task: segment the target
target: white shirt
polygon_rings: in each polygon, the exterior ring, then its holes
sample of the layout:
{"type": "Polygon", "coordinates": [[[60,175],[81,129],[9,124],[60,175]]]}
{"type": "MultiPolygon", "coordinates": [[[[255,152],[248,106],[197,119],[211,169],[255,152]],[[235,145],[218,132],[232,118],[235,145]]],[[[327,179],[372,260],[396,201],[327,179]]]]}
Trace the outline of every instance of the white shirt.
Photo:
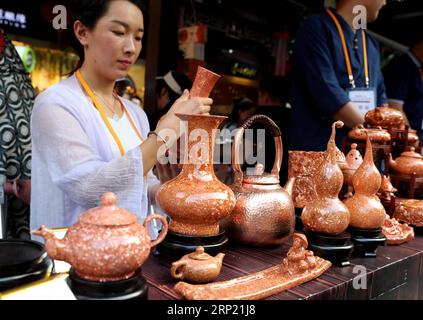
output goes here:
{"type": "MultiPolygon", "coordinates": [[[[125,111],[121,118],[117,121],[112,118],[107,118],[110,124],[115,132],[121,143],[125,153],[130,150],[140,146],[141,142],[130,121],[125,111]]],[[[121,157],[121,153],[119,149],[118,145],[104,122],[105,121],[101,121],[102,125],[107,133],[107,136],[115,158],[121,157]]]]}
{"type": "MultiPolygon", "coordinates": [[[[66,227],[75,223],[81,213],[91,208],[98,206],[100,197],[105,192],[115,192],[117,199],[117,206],[125,209],[137,215],[141,221],[147,216],[149,205],[148,189],[158,184],[158,180],[150,170],[147,184],[144,178],[142,152],[138,146],[140,142],[130,125],[123,125],[128,119],[123,117],[116,123],[112,123],[127,152],[122,156],[114,151],[117,147],[116,142],[111,143],[111,136],[98,112],[87,98],[74,75],[51,87],[36,97],[31,119],[32,147],[31,215],[30,219],[31,229],[37,229],[43,224],[49,227],[66,227]]],[[[144,140],[150,130],[148,120],[142,108],[122,98],[126,107],[130,112],[144,140]]]]}

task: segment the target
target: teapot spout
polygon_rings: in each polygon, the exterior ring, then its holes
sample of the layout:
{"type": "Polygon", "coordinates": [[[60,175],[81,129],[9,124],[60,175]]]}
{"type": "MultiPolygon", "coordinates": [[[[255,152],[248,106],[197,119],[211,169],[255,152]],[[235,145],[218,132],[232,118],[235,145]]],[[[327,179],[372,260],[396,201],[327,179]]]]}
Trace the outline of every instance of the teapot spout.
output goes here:
{"type": "Polygon", "coordinates": [[[293,196],[293,191],[296,178],[295,177],[291,177],[287,182],[284,187],[284,188],[291,197],[293,196]]]}
{"type": "Polygon", "coordinates": [[[66,238],[62,240],[57,238],[54,233],[52,229],[47,228],[46,226],[42,225],[40,228],[31,232],[32,234],[40,236],[45,239],[45,247],[48,255],[53,259],[57,260],[61,260],[69,262],[69,247],[68,249],[66,238]]]}
{"type": "Polygon", "coordinates": [[[223,261],[223,259],[225,255],[224,253],[221,253],[217,254],[215,258],[220,262],[220,265],[222,265],[223,261]]]}
{"type": "Polygon", "coordinates": [[[391,167],[395,169],[396,167],[396,162],[397,161],[393,160],[393,158],[391,153],[389,153],[388,158],[389,167],[391,167]]]}

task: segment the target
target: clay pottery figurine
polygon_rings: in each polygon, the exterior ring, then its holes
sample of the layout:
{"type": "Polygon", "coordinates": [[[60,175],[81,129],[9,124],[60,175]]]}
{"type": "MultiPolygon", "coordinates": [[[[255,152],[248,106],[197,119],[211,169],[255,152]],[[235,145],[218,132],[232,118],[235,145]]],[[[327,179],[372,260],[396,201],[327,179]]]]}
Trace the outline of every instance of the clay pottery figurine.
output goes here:
{"type": "Polygon", "coordinates": [[[246,120],[237,132],[234,140],[232,152],[232,163],[235,173],[234,182],[231,187],[236,197],[236,204],[231,215],[228,217],[227,230],[227,234],[231,239],[241,243],[253,245],[278,245],[285,241],[292,233],[295,225],[294,206],[291,196],[294,178],[289,180],[285,189],[280,186],[279,173],[282,161],[282,142],[280,129],[270,118],[264,115],[255,115],[246,120]],[[271,130],[276,146],[276,156],[273,167],[270,173],[264,173],[259,165],[254,175],[243,174],[239,161],[240,148],[242,144],[241,140],[245,129],[250,128],[255,122],[259,122],[265,125],[271,130]]]}
{"type": "Polygon", "coordinates": [[[286,256],[279,264],[258,272],[244,276],[225,281],[215,282],[207,284],[189,284],[185,282],[179,282],[174,286],[175,291],[185,298],[191,300],[253,300],[262,299],[289,289],[318,277],[331,267],[332,263],[314,255],[313,251],[307,250],[308,242],[306,236],[302,234],[294,233],[292,237],[293,243],[286,256]]]}
{"type": "Polygon", "coordinates": [[[315,196],[310,203],[306,204],[302,212],[302,220],[303,224],[306,229],[316,233],[321,233],[331,235],[337,235],[345,231],[348,226],[350,218],[349,212],[345,205],[339,200],[338,195],[343,185],[343,174],[336,160],[335,129],[343,126],[343,121],[336,121],[332,126],[332,132],[327,147],[324,160],[313,177],[313,183],[315,190],[315,196]]]}
{"type": "Polygon", "coordinates": [[[411,199],[403,199],[399,201],[399,205],[395,207],[394,217],[399,221],[418,227],[423,227],[423,200],[411,199]]]}
{"type": "Polygon", "coordinates": [[[394,188],[390,180],[390,177],[388,176],[383,175],[382,180],[381,186],[377,195],[378,195],[379,198],[388,201],[386,202],[390,202],[391,201],[391,197],[395,195],[393,194],[398,191],[396,188],[394,188]]]}
{"type": "MultiPolygon", "coordinates": [[[[181,120],[186,122],[188,127],[184,135],[186,153],[183,151],[183,169],[177,177],[161,185],[156,194],[156,200],[159,205],[172,219],[169,228],[173,233],[185,235],[200,236],[212,236],[220,233],[219,222],[230,214],[235,205],[235,197],[231,189],[220,181],[215,174],[213,164],[213,152],[216,130],[221,122],[228,117],[223,116],[176,114],[181,120]]],[[[190,94],[192,96],[207,97],[220,76],[204,68],[199,67],[190,94]]]]}
{"type": "Polygon", "coordinates": [[[184,255],[181,259],[173,263],[170,271],[173,278],[180,280],[187,280],[194,283],[206,283],[214,281],[220,273],[224,256],[226,254],[220,253],[213,257],[204,252],[204,247],[198,246],[194,252],[189,254],[184,255]]]}
{"type": "Polygon", "coordinates": [[[389,215],[386,215],[384,223],[382,227],[382,231],[385,236],[387,240],[387,245],[398,245],[403,243],[408,242],[414,239],[414,229],[406,224],[407,223],[402,224],[398,222],[395,218],[390,219],[389,215]]]}
{"type": "Polygon", "coordinates": [[[374,109],[367,112],[365,116],[365,122],[371,125],[372,127],[379,126],[387,128],[395,127],[399,127],[404,124],[404,119],[403,115],[400,111],[390,107],[378,107],[374,109]]]}
{"type": "Polygon", "coordinates": [[[360,153],[357,149],[357,143],[356,145],[355,143],[351,145],[351,149],[349,153],[347,154],[346,159],[347,166],[342,170],[344,177],[344,184],[348,185],[348,192],[345,197],[349,197],[352,196],[352,179],[357,169],[359,168],[363,161],[363,159],[360,153]]]}
{"type": "Polygon", "coordinates": [[[368,136],[372,142],[376,142],[382,144],[386,144],[390,142],[391,141],[391,137],[390,133],[386,130],[379,126],[375,128],[366,128],[361,124],[360,124],[356,126],[348,133],[348,137],[353,140],[358,141],[366,141],[368,136]]]}
{"type": "Polygon", "coordinates": [[[381,176],[373,161],[373,154],[370,139],[367,139],[366,150],[363,162],[361,166],[357,170],[353,177],[353,181],[354,193],[353,197],[346,199],[344,202],[348,208],[350,213],[350,226],[360,229],[376,229],[381,227],[384,221],[386,213],[384,208],[376,194],[379,190],[381,185],[381,176]]]}
{"type": "Polygon", "coordinates": [[[392,154],[389,154],[389,166],[394,169],[394,171],[400,174],[409,175],[415,174],[419,176],[423,175],[423,156],[415,151],[415,147],[411,147],[409,151],[404,151],[406,152],[401,153],[400,157],[399,157],[394,160],[392,158],[392,154]]]}
{"type": "Polygon", "coordinates": [[[148,215],[143,224],[137,223],[137,216],[125,210],[116,207],[116,196],[109,191],[101,196],[101,205],[87,211],[80,216],[78,222],[68,229],[63,239],[56,238],[52,230],[44,226],[31,233],[41,236],[45,239],[45,245],[47,253],[52,259],[66,261],[71,265],[79,277],[88,280],[100,282],[116,281],[130,278],[142,265],[149,255],[150,249],[160,243],[166,235],[168,223],[163,216],[156,214],[148,215]],[[157,239],[152,242],[148,234],[147,224],[154,219],[160,220],[163,226],[162,230],[157,239]]]}

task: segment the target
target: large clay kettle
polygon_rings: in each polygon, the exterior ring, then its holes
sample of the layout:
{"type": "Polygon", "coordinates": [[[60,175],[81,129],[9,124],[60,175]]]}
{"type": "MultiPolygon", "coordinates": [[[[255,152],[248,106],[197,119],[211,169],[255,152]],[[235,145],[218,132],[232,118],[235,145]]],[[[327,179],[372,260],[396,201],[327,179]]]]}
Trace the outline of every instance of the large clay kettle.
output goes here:
{"type": "Polygon", "coordinates": [[[290,179],[287,184],[286,190],[280,186],[279,173],[282,161],[282,142],[280,129],[277,126],[270,118],[264,115],[255,115],[246,120],[235,136],[232,151],[232,163],[235,173],[234,183],[231,187],[236,197],[236,205],[229,217],[229,221],[227,225],[227,232],[230,238],[239,242],[252,245],[278,245],[285,241],[293,232],[295,223],[294,214],[294,205],[291,197],[293,184],[295,178],[290,179]],[[241,141],[244,131],[256,122],[260,122],[270,128],[276,144],[276,156],[273,168],[271,173],[263,173],[256,169],[255,175],[244,175],[241,169],[239,161],[239,150],[241,146],[241,141]]]}

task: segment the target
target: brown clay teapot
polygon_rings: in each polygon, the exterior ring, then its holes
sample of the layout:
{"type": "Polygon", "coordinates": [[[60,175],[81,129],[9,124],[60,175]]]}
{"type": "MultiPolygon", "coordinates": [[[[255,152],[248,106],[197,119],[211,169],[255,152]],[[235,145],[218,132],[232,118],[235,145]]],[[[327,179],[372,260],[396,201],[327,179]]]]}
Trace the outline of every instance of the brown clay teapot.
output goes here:
{"type": "Polygon", "coordinates": [[[379,190],[381,185],[381,176],[373,161],[373,153],[370,140],[368,137],[366,146],[366,150],[363,162],[354,175],[353,180],[354,193],[353,197],[346,199],[344,202],[350,213],[350,226],[361,229],[376,229],[382,227],[386,213],[384,208],[376,194],[379,190]]]}
{"type": "Polygon", "coordinates": [[[236,202],[235,207],[226,222],[226,226],[229,237],[238,242],[253,245],[278,245],[285,241],[293,232],[295,223],[294,214],[294,205],[291,196],[295,177],[289,180],[285,189],[280,186],[279,177],[279,173],[282,161],[282,142],[280,129],[270,118],[264,115],[255,115],[246,120],[237,133],[234,139],[232,154],[232,163],[235,173],[234,182],[231,187],[236,197],[236,202]],[[244,175],[241,169],[239,161],[239,149],[241,145],[241,139],[245,129],[249,128],[254,122],[260,122],[270,128],[276,145],[276,158],[271,173],[263,173],[259,166],[254,175],[244,175]]]}
{"type": "Polygon", "coordinates": [[[115,281],[129,278],[139,269],[149,255],[151,247],[155,246],[163,240],[166,235],[168,226],[166,219],[162,215],[154,214],[147,216],[143,225],[137,222],[137,216],[125,210],[116,207],[116,197],[113,193],[109,192],[102,195],[100,206],[89,210],[80,216],[78,222],[68,229],[64,238],[60,240],[56,238],[52,230],[44,226],[32,233],[41,236],[45,239],[46,251],[51,258],[68,262],[74,269],[77,275],[84,279],[101,282],[115,281]],[[155,241],[151,241],[147,231],[147,224],[154,219],[161,220],[163,227],[161,232],[155,241]]]}
{"type": "Polygon", "coordinates": [[[170,271],[173,278],[180,280],[187,280],[196,283],[206,283],[214,281],[220,273],[224,256],[226,254],[220,253],[213,257],[204,252],[204,248],[200,246],[196,248],[195,252],[185,255],[179,260],[173,263],[170,271]]]}
{"type": "Polygon", "coordinates": [[[404,124],[404,119],[403,115],[399,110],[386,106],[384,107],[378,107],[374,109],[367,112],[365,116],[365,122],[373,126],[380,126],[389,128],[394,127],[398,127],[404,124]]]}
{"type": "Polygon", "coordinates": [[[386,130],[379,126],[378,126],[374,128],[366,128],[361,124],[360,124],[356,126],[348,133],[348,137],[353,140],[360,141],[366,141],[368,136],[372,142],[376,142],[384,144],[388,143],[391,141],[391,137],[390,133],[386,130]]]}
{"type": "Polygon", "coordinates": [[[423,156],[415,151],[415,147],[410,147],[410,151],[406,151],[402,153],[399,157],[394,160],[392,158],[392,154],[389,154],[389,166],[394,169],[397,173],[401,174],[410,175],[414,173],[419,176],[423,174],[423,156]]]}
{"type": "Polygon", "coordinates": [[[302,212],[302,221],[305,228],[313,232],[334,235],[340,234],[348,227],[350,216],[349,212],[345,205],[339,200],[338,195],[343,185],[343,174],[337,162],[336,154],[335,133],[335,129],[343,126],[343,121],[336,121],[332,126],[332,131],[331,136],[328,142],[327,149],[325,153],[325,157],[318,170],[312,178],[315,191],[315,195],[311,202],[306,205],[302,212]]]}

